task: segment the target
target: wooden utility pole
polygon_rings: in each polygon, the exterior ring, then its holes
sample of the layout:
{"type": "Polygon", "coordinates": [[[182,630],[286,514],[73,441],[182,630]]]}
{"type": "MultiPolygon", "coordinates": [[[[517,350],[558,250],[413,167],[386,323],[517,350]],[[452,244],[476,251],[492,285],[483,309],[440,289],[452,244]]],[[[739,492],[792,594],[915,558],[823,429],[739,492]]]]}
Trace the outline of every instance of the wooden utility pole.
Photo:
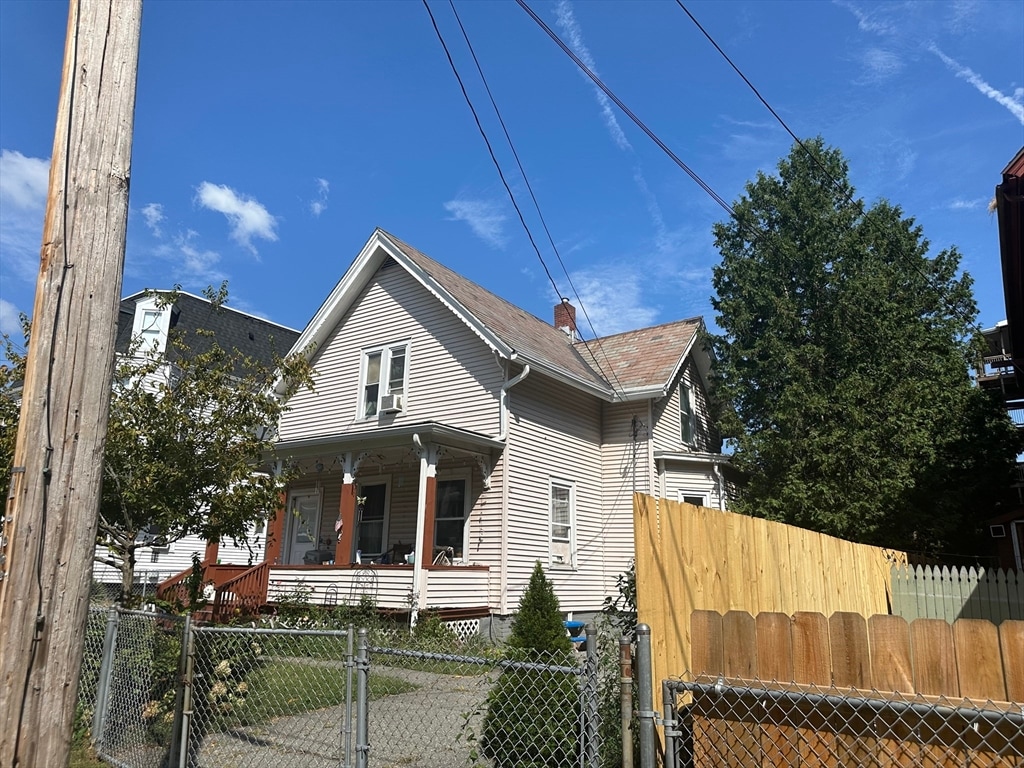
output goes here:
{"type": "Polygon", "coordinates": [[[58,768],[68,763],[89,596],[113,366],[117,314],[122,281],[142,0],[70,0],[68,28],[30,343],[10,495],[3,520],[0,595],[0,768],[58,768]]]}

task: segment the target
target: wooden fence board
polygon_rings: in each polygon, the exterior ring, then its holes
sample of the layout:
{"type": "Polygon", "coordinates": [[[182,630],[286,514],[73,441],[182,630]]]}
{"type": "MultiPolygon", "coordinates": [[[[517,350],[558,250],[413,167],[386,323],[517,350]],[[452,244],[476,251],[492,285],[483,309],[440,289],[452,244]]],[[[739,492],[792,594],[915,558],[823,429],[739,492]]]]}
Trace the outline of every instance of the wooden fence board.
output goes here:
{"type": "Polygon", "coordinates": [[[715,611],[698,610],[693,612],[691,619],[691,632],[693,643],[692,666],[691,672],[694,677],[705,675],[716,676],[723,673],[725,668],[723,652],[724,644],[721,614],[715,611]]]}
{"type": "MultiPolygon", "coordinates": [[[[862,615],[850,612],[835,612],[829,619],[829,633],[831,653],[833,684],[838,688],[851,688],[866,692],[872,688],[867,621],[862,615]]],[[[831,724],[837,733],[836,750],[840,764],[862,765],[872,760],[878,746],[873,736],[873,717],[859,713],[853,714],[841,711],[833,716],[831,724]]]]}
{"type": "Polygon", "coordinates": [[[925,695],[936,696],[943,695],[954,699],[960,696],[959,683],[953,641],[952,626],[944,620],[921,618],[912,622],[910,626],[911,641],[913,646],[914,682],[916,691],[925,695]]]}
{"type": "Polygon", "coordinates": [[[1009,620],[1002,623],[999,628],[1000,646],[1007,700],[1024,704],[1024,621],[1009,620]]]}
{"type": "MultiPolygon", "coordinates": [[[[906,621],[900,616],[876,615],[868,618],[868,628],[871,672],[873,688],[879,691],[905,693],[909,699],[914,695],[913,670],[910,629],[906,621]]],[[[891,716],[880,714],[874,718],[873,729],[878,735],[878,755],[880,761],[887,761],[896,766],[911,766],[920,764],[921,752],[914,741],[912,730],[902,716],[891,716]]]]}
{"type": "Polygon", "coordinates": [[[983,703],[987,700],[1004,701],[1006,697],[997,627],[992,622],[976,619],[960,619],[953,624],[953,633],[959,679],[960,695],[973,701],[983,703]]]}
{"type": "MultiPolygon", "coordinates": [[[[757,677],[767,685],[778,683],[788,684],[794,681],[793,660],[793,647],[790,616],[780,612],[763,612],[756,615],[757,677]]],[[[761,726],[761,744],[764,766],[799,766],[799,736],[797,730],[788,721],[786,707],[773,703],[765,707],[764,720],[761,726]]]]}

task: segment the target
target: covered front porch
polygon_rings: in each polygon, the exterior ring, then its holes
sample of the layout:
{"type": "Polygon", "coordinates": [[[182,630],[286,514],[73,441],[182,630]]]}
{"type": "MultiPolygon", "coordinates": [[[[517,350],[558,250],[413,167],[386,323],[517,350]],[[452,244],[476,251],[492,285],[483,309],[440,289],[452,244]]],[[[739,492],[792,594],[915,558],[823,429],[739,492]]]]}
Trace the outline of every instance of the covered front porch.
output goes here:
{"type": "Polygon", "coordinates": [[[269,526],[266,553],[267,602],[302,589],[312,603],[349,603],[366,594],[382,609],[417,611],[425,609],[484,608],[490,605],[489,564],[475,545],[484,535],[486,509],[500,502],[491,490],[491,471],[504,443],[488,437],[435,423],[379,428],[371,431],[278,444],[279,454],[297,476],[289,483],[282,508],[269,526]]]}

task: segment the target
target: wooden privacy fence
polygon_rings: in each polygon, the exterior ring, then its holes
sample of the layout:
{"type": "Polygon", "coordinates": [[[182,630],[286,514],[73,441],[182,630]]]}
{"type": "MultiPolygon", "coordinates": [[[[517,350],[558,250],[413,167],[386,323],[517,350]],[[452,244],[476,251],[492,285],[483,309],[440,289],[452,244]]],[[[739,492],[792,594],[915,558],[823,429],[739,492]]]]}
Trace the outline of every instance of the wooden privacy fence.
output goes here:
{"type": "Polygon", "coordinates": [[[650,624],[655,681],[690,668],[690,615],[696,610],[794,613],[807,610],[831,614],[837,611],[852,611],[865,616],[889,612],[891,565],[906,563],[905,553],[862,545],[777,522],[636,494],[634,500],[637,601],[639,621],[650,624]]]}
{"type": "Polygon", "coordinates": [[[1024,579],[1013,572],[996,569],[954,568],[931,566],[900,566],[892,568],[892,613],[908,620],[920,618],[938,618],[951,623],[960,618],[986,619],[998,624],[1006,620],[1024,620],[1024,579]]]}
{"type": "Polygon", "coordinates": [[[1021,726],[1024,703],[1024,622],[1009,620],[997,626],[985,620],[961,619],[952,624],[936,619],[919,619],[909,624],[899,616],[844,613],[763,613],[696,611],[692,615],[693,648],[690,680],[715,682],[715,687],[693,695],[685,712],[692,731],[691,757],[694,768],[709,766],[847,765],[898,766],[988,766],[1004,768],[1024,766],[1024,730],[1021,726]]]}

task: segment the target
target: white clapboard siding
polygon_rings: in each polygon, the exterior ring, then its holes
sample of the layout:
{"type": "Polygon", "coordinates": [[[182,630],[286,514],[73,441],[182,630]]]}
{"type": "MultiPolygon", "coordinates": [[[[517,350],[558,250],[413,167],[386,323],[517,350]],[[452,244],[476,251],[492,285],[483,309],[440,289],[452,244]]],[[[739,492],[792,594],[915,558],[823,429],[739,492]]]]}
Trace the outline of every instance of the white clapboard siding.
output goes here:
{"type": "Polygon", "coordinates": [[[469,547],[467,559],[469,563],[489,566],[487,605],[500,612],[500,567],[505,548],[501,532],[503,486],[505,477],[505,457],[503,452],[490,472],[490,489],[486,490],[482,489],[482,476],[476,471],[473,478],[475,499],[468,523],[469,527],[469,547]]]}
{"type": "Polygon", "coordinates": [[[694,391],[696,424],[694,445],[683,445],[682,436],[679,380],[673,382],[669,396],[656,401],[653,408],[654,423],[653,432],[655,450],[667,451],[695,450],[701,452],[718,452],[717,436],[713,429],[705,386],[692,360],[687,359],[680,376],[694,391]]]}
{"type": "MultiPolygon", "coordinates": [[[[158,572],[173,575],[192,567],[192,556],[195,552],[201,560],[204,556],[206,548],[206,541],[198,536],[187,536],[164,547],[142,547],[136,550],[136,572],[158,572]]],[[[93,578],[98,581],[107,582],[121,582],[120,571],[108,565],[94,561],[93,570],[93,578]]],[[[98,545],[96,554],[101,557],[110,557],[109,549],[98,545]]]]}
{"type": "Polygon", "coordinates": [[[481,567],[459,567],[440,570],[431,569],[426,572],[426,604],[428,608],[463,608],[487,606],[489,570],[481,567]]]}
{"type": "Polygon", "coordinates": [[[308,591],[307,599],[312,603],[358,604],[362,594],[372,598],[379,608],[408,610],[413,581],[413,566],[390,566],[362,569],[332,569],[328,568],[273,566],[270,571],[268,586],[268,600],[272,602],[295,595],[298,590],[308,591]]]}
{"type": "Polygon", "coordinates": [[[602,482],[603,486],[602,513],[605,519],[605,548],[608,571],[605,575],[604,588],[609,595],[615,592],[617,575],[627,570],[634,554],[633,509],[633,492],[655,495],[651,485],[650,447],[648,401],[603,404],[602,482]],[[634,416],[637,422],[634,434],[634,416]]]}
{"type": "Polygon", "coordinates": [[[377,429],[382,423],[398,425],[431,420],[485,434],[495,434],[500,430],[498,398],[504,376],[487,345],[399,265],[389,262],[376,274],[313,358],[315,391],[300,390],[289,400],[289,410],[280,420],[280,438],[286,440],[377,429]],[[405,409],[397,415],[365,420],[357,418],[362,350],[408,341],[408,385],[405,395],[405,409]]]}
{"type": "Polygon", "coordinates": [[[514,613],[536,560],[544,563],[564,611],[596,610],[600,607],[604,594],[604,576],[609,567],[605,555],[603,537],[600,437],[601,433],[601,404],[598,399],[537,374],[532,374],[511,390],[511,415],[508,440],[509,526],[506,554],[508,562],[508,587],[503,610],[514,613]],[[575,568],[550,566],[549,483],[552,478],[575,482],[576,495],[575,568]]]}

